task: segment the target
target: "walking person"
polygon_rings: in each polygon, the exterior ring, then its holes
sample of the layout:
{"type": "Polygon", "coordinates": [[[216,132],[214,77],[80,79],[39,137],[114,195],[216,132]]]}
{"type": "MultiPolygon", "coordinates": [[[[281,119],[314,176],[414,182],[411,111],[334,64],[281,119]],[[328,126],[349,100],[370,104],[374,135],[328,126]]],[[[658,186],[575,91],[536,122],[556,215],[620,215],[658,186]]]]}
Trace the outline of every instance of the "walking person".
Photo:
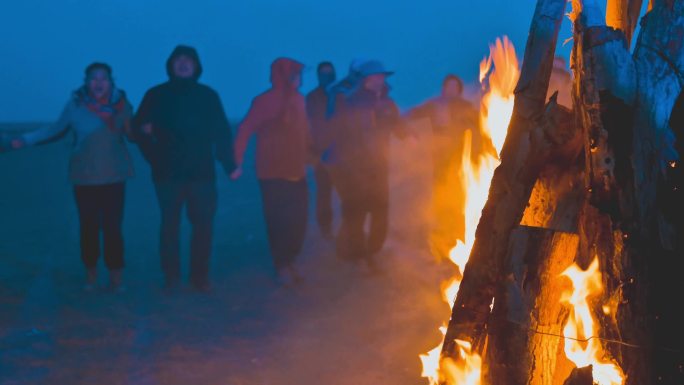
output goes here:
{"type": "Polygon", "coordinates": [[[236,162],[238,167],[233,174],[234,180],[242,176],[242,166],[248,142],[252,135],[256,135],[256,170],[262,195],[263,209],[271,253],[278,278],[284,284],[296,283],[301,277],[294,265],[296,259],[302,248],[307,226],[308,191],[305,176],[305,167],[310,158],[310,151],[312,146],[304,96],[298,91],[301,81],[302,64],[294,60],[286,58],[278,58],[271,65],[271,88],[253,99],[249,112],[239,127],[235,143],[236,162]]]}
{"type": "Polygon", "coordinates": [[[123,91],[115,87],[110,65],[95,62],[86,67],[84,85],[73,92],[57,121],[53,124],[22,135],[12,140],[11,145],[14,149],[50,142],[63,137],[68,133],[73,134],[73,142],[69,163],[68,175],[72,184],[79,217],[81,258],[86,269],[85,290],[93,290],[97,283],[97,264],[101,251],[108,271],[110,288],[122,292],[122,271],[124,267],[124,241],[122,233],[125,187],[125,181],[133,176],[133,166],[125,141],[129,133],[132,108],[123,91]],[[102,234],[102,245],[99,239],[102,234]]]}
{"type": "MultiPolygon", "coordinates": [[[[334,66],[329,62],[323,62],[318,65],[317,72],[319,85],[306,96],[306,109],[311,128],[312,136],[314,142],[318,142],[325,130],[325,126],[328,120],[327,115],[329,98],[328,89],[336,80],[336,76],[334,66]]],[[[316,185],[316,217],[318,226],[324,239],[332,239],[333,208],[332,203],[333,187],[331,178],[325,165],[319,161],[314,168],[314,174],[316,185]]],[[[325,154],[322,154],[321,161],[325,161],[325,154]]]]}
{"type": "Polygon", "coordinates": [[[329,154],[329,168],[336,188],[340,196],[342,208],[342,224],[337,235],[336,245],[338,257],[343,259],[364,260],[372,271],[376,269],[374,258],[382,249],[387,236],[389,215],[389,153],[390,137],[392,133],[402,138],[405,136],[396,104],[389,96],[389,87],[386,83],[386,77],[392,74],[379,61],[369,60],[359,65],[360,84],[349,94],[339,94],[328,132],[322,146],[329,154]],[[365,232],[364,227],[367,217],[370,222],[369,233],[365,232]]]}
{"type": "Polygon", "coordinates": [[[172,293],[179,288],[181,277],[179,245],[181,216],[183,208],[187,208],[187,215],[192,227],[190,246],[190,282],[193,288],[202,292],[210,291],[209,271],[213,231],[213,222],[217,207],[217,195],[215,177],[215,160],[219,161],[228,176],[234,169],[234,161],[231,130],[219,96],[214,90],[198,81],[202,73],[202,66],[196,50],[192,47],[179,45],[172,52],[166,63],[166,69],[170,80],[147,91],[135,117],[133,126],[136,140],[144,156],[150,165],[161,213],[160,244],[161,265],[165,276],[165,288],[172,293]]]}
{"type": "Polygon", "coordinates": [[[428,118],[432,126],[433,192],[432,202],[433,214],[433,223],[430,239],[431,251],[438,261],[447,258],[450,251],[459,239],[463,241],[465,236],[465,187],[461,175],[465,136],[466,130],[471,130],[474,146],[473,151],[477,152],[482,147],[479,131],[477,110],[463,96],[463,84],[461,79],[455,75],[449,74],[444,78],[440,95],[409,111],[407,115],[409,119],[428,118]]]}

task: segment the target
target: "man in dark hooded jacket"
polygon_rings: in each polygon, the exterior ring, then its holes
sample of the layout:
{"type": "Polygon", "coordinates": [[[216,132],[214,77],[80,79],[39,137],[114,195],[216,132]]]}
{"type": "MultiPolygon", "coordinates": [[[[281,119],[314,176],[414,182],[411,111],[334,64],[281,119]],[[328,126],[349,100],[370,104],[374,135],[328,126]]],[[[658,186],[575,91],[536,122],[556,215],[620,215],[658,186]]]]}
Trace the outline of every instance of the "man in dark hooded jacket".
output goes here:
{"type": "Polygon", "coordinates": [[[215,159],[221,163],[225,172],[229,174],[235,169],[231,130],[218,94],[208,86],[198,83],[202,68],[197,51],[191,47],[179,45],[173,51],[166,63],[169,81],[147,90],[133,122],[134,135],[143,155],[150,164],[161,212],[160,248],[161,262],[167,289],[176,289],[180,283],[179,232],[182,208],[187,205],[187,216],[192,225],[191,248],[190,283],[201,292],[209,290],[208,272],[212,241],[213,223],[217,202],[215,179],[215,159]]]}

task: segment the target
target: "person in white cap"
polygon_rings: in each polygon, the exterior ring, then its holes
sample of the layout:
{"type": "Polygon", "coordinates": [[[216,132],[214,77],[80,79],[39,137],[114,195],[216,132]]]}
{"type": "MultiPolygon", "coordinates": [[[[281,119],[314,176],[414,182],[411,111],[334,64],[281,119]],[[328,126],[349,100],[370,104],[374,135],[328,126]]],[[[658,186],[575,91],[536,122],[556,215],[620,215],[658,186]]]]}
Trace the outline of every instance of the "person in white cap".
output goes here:
{"type": "Polygon", "coordinates": [[[388,228],[389,200],[389,171],[388,162],[390,137],[392,133],[403,138],[405,135],[397,106],[389,96],[389,87],[386,83],[386,78],[393,73],[387,70],[380,61],[370,60],[360,64],[358,68],[359,85],[350,93],[336,98],[335,112],[329,125],[329,132],[322,148],[326,153],[326,158],[334,184],[340,196],[342,208],[342,222],[336,240],[337,256],[343,259],[365,260],[371,270],[375,270],[374,256],[383,248],[388,228]],[[370,221],[369,233],[365,232],[364,227],[367,216],[370,221]]]}

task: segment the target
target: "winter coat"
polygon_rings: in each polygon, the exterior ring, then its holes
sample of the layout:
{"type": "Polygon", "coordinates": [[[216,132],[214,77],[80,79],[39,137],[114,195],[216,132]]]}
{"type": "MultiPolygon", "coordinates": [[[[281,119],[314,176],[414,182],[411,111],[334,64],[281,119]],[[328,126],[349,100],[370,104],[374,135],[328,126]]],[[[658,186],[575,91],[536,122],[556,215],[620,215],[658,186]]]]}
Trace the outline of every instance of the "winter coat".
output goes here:
{"type": "Polygon", "coordinates": [[[323,87],[318,87],[306,95],[306,109],[311,131],[311,135],[314,143],[316,144],[320,143],[324,134],[326,125],[328,124],[327,112],[328,104],[328,94],[323,87]]]}
{"type": "Polygon", "coordinates": [[[219,95],[211,88],[197,82],[202,70],[198,55],[192,47],[178,46],[166,62],[169,81],[148,90],[143,99],[133,122],[134,137],[144,156],[151,166],[154,181],[213,181],[215,177],[215,159],[221,163],[226,173],[232,172],[235,168],[234,161],[231,130],[219,95]],[[173,60],[180,55],[186,55],[194,59],[197,65],[195,76],[191,79],[174,78],[172,70],[173,60]],[[142,127],[151,123],[152,133],[148,134],[142,131],[142,127]]]}
{"type": "Polygon", "coordinates": [[[21,139],[28,145],[34,145],[48,142],[59,139],[69,132],[73,134],[73,144],[69,161],[68,175],[71,182],[76,185],[99,185],[123,182],[134,175],[133,166],[125,141],[133,109],[126,99],[125,92],[113,89],[110,100],[111,104],[120,104],[122,108],[112,116],[111,126],[88,107],[83,99],[85,89],[81,88],[73,93],[56,123],[22,135],[21,139]]]}
{"type": "Polygon", "coordinates": [[[412,119],[425,118],[429,119],[431,124],[436,151],[461,155],[463,151],[464,137],[466,130],[471,129],[473,142],[472,153],[479,155],[483,148],[480,130],[479,127],[477,110],[467,100],[460,98],[448,99],[440,96],[432,99],[410,111],[408,117],[412,119]]]}
{"type": "Polygon", "coordinates": [[[403,139],[406,134],[401,121],[398,108],[386,92],[379,95],[364,88],[359,88],[347,98],[340,93],[337,98],[335,113],[331,120],[324,138],[321,140],[322,150],[326,152],[326,163],[342,167],[356,169],[367,169],[375,171],[386,171],[388,167],[390,138],[391,133],[403,139]]]}
{"type": "Polygon", "coordinates": [[[293,60],[280,58],[274,61],[271,67],[271,76],[272,88],[254,98],[247,115],[239,127],[235,142],[235,152],[237,164],[242,164],[249,139],[254,133],[256,137],[256,170],[258,179],[278,179],[299,180],[305,176],[305,167],[310,157],[312,144],[307,116],[304,96],[295,89],[290,82],[291,78],[301,73],[303,65],[293,60]]]}

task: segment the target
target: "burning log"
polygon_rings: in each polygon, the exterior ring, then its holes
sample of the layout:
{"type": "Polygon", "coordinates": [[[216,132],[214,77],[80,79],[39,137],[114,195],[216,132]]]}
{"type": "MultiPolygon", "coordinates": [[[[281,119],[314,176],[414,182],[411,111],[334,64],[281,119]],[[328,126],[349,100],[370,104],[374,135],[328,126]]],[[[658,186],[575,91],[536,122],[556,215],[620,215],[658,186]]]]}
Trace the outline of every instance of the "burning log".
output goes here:
{"type": "Polygon", "coordinates": [[[546,229],[521,226],[513,230],[505,268],[506,276],[497,297],[489,328],[490,333],[487,347],[488,377],[487,384],[552,384],[564,379],[572,368],[571,363],[562,357],[563,339],[558,337],[562,332],[561,320],[567,316],[567,309],[561,305],[561,295],[567,284],[558,278],[565,268],[572,263],[577,253],[579,240],[576,234],[562,232],[546,229]]]}
{"type": "Polygon", "coordinates": [[[509,244],[511,233],[519,224],[535,183],[545,161],[552,149],[566,143],[554,141],[574,137],[574,129],[566,125],[556,124],[568,120],[553,105],[545,110],[544,103],[550,77],[558,32],[566,4],[566,0],[539,0],[532,23],[520,78],[515,93],[515,104],[508,134],[501,153],[501,164],[494,173],[487,202],[483,210],[477,230],[475,241],[453,309],[442,351],[442,356],[456,359],[455,339],[470,341],[480,348],[483,344],[488,317],[509,244]]]}
{"type": "Polygon", "coordinates": [[[574,72],[574,119],[552,99],[544,109],[543,105],[559,26],[566,1],[539,0],[536,8],[508,132],[481,217],[441,351],[443,359],[458,360],[456,341],[471,343],[477,353],[486,349],[484,372],[487,383],[544,385],[593,383],[610,384],[684,383],[681,352],[653,347],[657,345],[684,344],[684,320],[671,301],[671,294],[684,292],[684,284],[673,267],[682,254],[683,219],[673,217],[668,202],[675,204],[681,178],[676,178],[682,141],[669,125],[670,113],[684,86],[684,0],[652,0],[632,57],[628,49],[642,0],[609,0],[607,16],[600,11],[597,0],[573,0],[574,38],[572,65],[574,72]],[[565,341],[562,349],[561,324],[568,314],[559,304],[558,270],[575,262],[567,276],[578,286],[566,326],[562,331],[565,341]],[[586,300],[592,291],[581,283],[591,282],[596,298],[586,300]],[[519,224],[545,227],[540,230],[519,224]]]}
{"type": "Polygon", "coordinates": [[[622,31],[626,38],[627,47],[629,48],[631,44],[633,34],[639,18],[643,0],[608,0],[606,7],[606,22],[607,26],[622,31]]]}
{"type": "Polygon", "coordinates": [[[655,0],[651,10],[642,20],[642,27],[634,52],[637,86],[635,107],[630,131],[633,135],[630,155],[633,183],[625,187],[625,194],[631,195],[631,217],[627,218],[625,249],[619,266],[625,287],[622,304],[619,309],[617,322],[622,337],[649,348],[645,349],[626,349],[621,353],[630,384],[649,383],[684,383],[682,351],[677,354],[655,347],[684,346],[683,315],[671,301],[672,293],[684,292],[679,266],[683,250],[682,243],[682,220],[671,213],[678,203],[671,194],[680,187],[670,177],[676,171],[681,154],[676,149],[682,138],[677,138],[668,123],[675,101],[681,95],[684,81],[684,0],[655,0]]]}

